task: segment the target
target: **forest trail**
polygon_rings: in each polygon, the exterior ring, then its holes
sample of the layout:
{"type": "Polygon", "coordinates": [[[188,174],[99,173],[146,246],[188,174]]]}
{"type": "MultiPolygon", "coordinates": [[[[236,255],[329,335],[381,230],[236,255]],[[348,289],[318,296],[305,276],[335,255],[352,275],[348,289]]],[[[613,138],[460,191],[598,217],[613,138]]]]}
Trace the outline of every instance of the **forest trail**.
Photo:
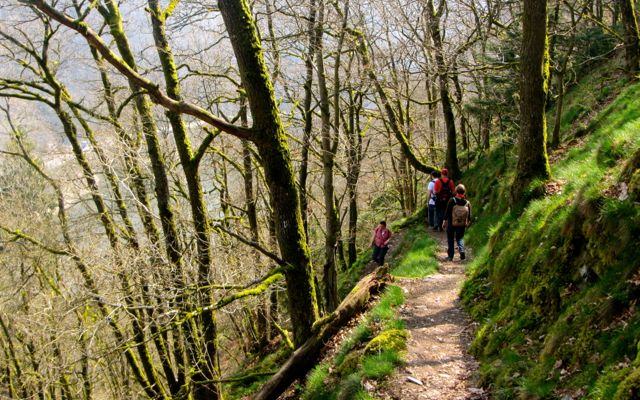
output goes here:
{"type": "MultiPolygon", "coordinates": [[[[452,263],[446,260],[446,234],[429,231],[429,233],[438,243],[436,256],[439,262],[439,272],[422,279],[398,279],[395,284],[401,286],[405,292],[406,302],[399,311],[411,335],[408,344],[408,354],[406,364],[396,370],[382,394],[381,398],[409,400],[417,399],[462,400],[477,400],[489,398],[484,391],[474,385],[473,376],[478,367],[477,361],[466,351],[472,339],[473,325],[459,305],[458,296],[460,287],[465,278],[463,265],[457,253],[452,263]],[[423,384],[411,382],[409,378],[417,379],[423,384]]],[[[471,253],[467,250],[467,257],[471,253]]]]}

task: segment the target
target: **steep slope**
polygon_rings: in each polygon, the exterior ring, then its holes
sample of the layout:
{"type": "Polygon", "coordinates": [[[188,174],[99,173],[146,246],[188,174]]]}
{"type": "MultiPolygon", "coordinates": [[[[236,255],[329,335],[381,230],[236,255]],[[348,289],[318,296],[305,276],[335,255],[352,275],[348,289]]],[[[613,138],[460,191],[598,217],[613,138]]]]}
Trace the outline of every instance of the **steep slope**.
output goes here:
{"type": "Polygon", "coordinates": [[[494,398],[553,398],[630,399],[640,397],[640,359],[638,349],[640,334],[640,316],[635,309],[640,293],[640,208],[638,204],[640,173],[640,84],[628,86],[615,98],[615,93],[626,83],[610,74],[611,68],[600,68],[573,90],[562,120],[566,141],[563,147],[551,155],[553,182],[534,182],[530,192],[539,197],[522,210],[510,210],[507,205],[513,159],[510,151],[502,148],[483,159],[465,176],[479,219],[468,235],[476,250],[476,259],[469,269],[470,277],[462,292],[463,301],[473,318],[481,323],[471,350],[481,360],[481,376],[485,386],[492,388],[494,398]],[[612,99],[606,108],[596,106],[612,99]]]}

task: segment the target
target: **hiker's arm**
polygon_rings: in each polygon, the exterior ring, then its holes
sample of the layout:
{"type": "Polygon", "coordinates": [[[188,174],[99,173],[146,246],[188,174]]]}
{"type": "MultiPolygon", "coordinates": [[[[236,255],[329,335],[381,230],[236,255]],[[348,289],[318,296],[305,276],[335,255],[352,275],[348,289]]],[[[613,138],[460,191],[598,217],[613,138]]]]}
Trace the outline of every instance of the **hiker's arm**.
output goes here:
{"type": "Polygon", "coordinates": [[[384,241],[384,246],[387,246],[392,236],[393,235],[391,231],[389,229],[389,236],[385,242],[384,241]]]}

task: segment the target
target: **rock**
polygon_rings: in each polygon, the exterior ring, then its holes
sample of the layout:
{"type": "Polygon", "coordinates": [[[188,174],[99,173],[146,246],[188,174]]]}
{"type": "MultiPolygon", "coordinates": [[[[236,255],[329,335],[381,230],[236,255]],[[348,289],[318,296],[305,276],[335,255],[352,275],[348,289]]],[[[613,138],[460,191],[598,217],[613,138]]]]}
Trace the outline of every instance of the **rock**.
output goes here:
{"type": "Polygon", "coordinates": [[[408,381],[412,383],[422,386],[423,384],[424,383],[420,380],[411,376],[407,376],[407,381],[408,381]]]}
{"type": "Polygon", "coordinates": [[[374,385],[369,382],[370,381],[365,381],[363,385],[364,389],[368,392],[373,392],[375,389],[374,385]]]}

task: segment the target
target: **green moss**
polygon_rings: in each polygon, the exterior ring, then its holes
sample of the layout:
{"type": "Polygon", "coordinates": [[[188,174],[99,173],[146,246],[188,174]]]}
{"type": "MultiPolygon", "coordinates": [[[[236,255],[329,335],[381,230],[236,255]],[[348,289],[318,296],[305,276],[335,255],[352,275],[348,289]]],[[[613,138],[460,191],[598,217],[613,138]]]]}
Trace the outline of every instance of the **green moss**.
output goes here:
{"type": "MultiPolygon", "coordinates": [[[[462,302],[472,317],[480,323],[470,350],[481,360],[480,375],[483,384],[492,386],[496,398],[557,398],[559,393],[582,393],[578,397],[597,399],[634,398],[639,387],[635,363],[629,363],[638,356],[637,339],[640,335],[640,317],[635,311],[635,304],[640,295],[640,288],[629,283],[638,277],[640,250],[635,243],[640,235],[640,209],[633,199],[620,201],[616,191],[620,181],[631,182],[636,171],[630,172],[626,160],[634,156],[640,147],[640,84],[626,89],[589,124],[585,141],[577,143],[552,165],[557,189],[517,210],[508,208],[507,201],[513,160],[497,151],[480,159],[464,178],[477,218],[467,235],[468,243],[473,244],[476,257],[467,267],[469,277],[461,293],[462,302]]],[[[575,105],[564,117],[568,120],[578,120],[580,98],[588,105],[594,100],[583,92],[589,88],[580,87],[580,96],[569,94],[567,100],[575,105]]]]}
{"type": "Polygon", "coordinates": [[[336,360],[335,365],[337,365],[337,373],[343,376],[346,376],[355,372],[360,368],[362,359],[363,357],[363,353],[359,351],[352,351],[343,356],[339,364],[336,360]]]}
{"type": "Polygon", "coordinates": [[[407,330],[394,329],[390,329],[382,332],[370,341],[365,348],[365,354],[373,354],[380,353],[387,350],[391,350],[396,352],[400,352],[406,350],[406,344],[409,335],[407,330]]]}
{"type": "Polygon", "coordinates": [[[365,377],[378,379],[388,375],[402,362],[402,353],[405,348],[408,334],[404,329],[404,322],[398,319],[396,307],[404,302],[404,296],[401,288],[394,286],[390,286],[385,289],[377,305],[368,313],[364,319],[343,342],[334,360],[328,362],[317,368],[308,379],[303,398],[316,399],[367,399],[372,398],[363,390],[361,382],[365,377]]]}

